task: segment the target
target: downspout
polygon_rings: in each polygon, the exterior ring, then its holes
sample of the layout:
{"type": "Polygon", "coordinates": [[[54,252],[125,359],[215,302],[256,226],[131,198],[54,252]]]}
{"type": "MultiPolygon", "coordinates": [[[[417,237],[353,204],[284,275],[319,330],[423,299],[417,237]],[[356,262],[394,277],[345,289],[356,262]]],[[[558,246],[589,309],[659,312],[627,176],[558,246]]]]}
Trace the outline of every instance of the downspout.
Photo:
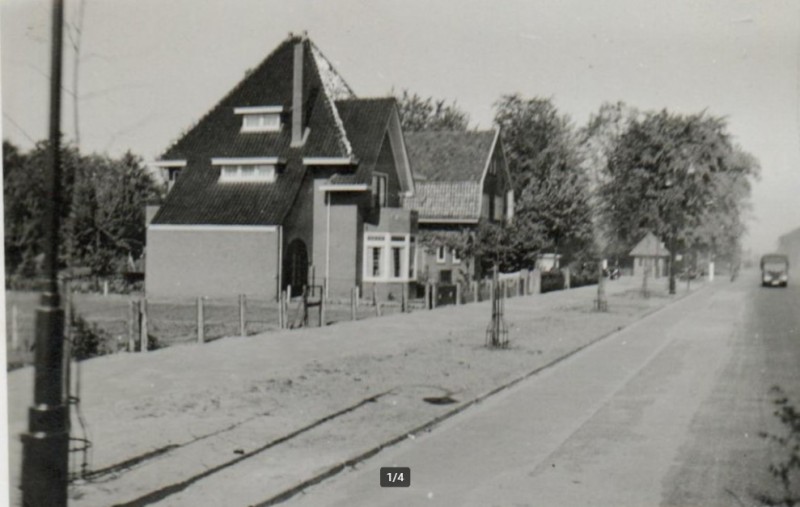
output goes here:
{"type": "Polygon", "coordinates": [[[330,192],[326,191],[325,195],[326,199],[327,216],[326,219],[326,248],[325,271],[325,292],[324,296],[327,300],[330,283],[329,281],[330,267],[330,236],[331,214],[331,197],[330,192]]]}
{"type": "Polygon", "coordinates": [[[282,289],[282,249],[283,251],[282,236],[283,238],[282,229],[283,228],[280,224],[278,227],[278,265],[277,288],[277,300],[280,301],[280,296],[282,289]]]}

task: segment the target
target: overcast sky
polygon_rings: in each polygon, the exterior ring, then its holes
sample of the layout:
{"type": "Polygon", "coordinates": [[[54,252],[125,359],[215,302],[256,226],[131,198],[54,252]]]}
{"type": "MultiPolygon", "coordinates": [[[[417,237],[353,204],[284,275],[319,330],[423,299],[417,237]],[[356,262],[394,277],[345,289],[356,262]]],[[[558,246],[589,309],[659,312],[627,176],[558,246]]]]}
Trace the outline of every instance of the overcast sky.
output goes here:
{"type": "MultiPolygon", "coordinates": [[[[580,125],[605,101],[622,100],[641,109],[666,109],[686,113],[703,111],[726,117],[735,140],[762,162],[762,177],[754,189],[755,218],[746,244],[761,252],[775,247],[777,236],[800,226],[800,2],[793,0],[652,1],[648,0],[495,1],[261,0],[85,0],[83,56],[79,77],[81,149],[117,155],[129,149],[151,161],[212,106],[291,32],[306,31],[360,97],[381,96],[407,88],[422,95],[453,100],[470,115],[473,126],[491,128],[494,102],[503,94],[518,92],[527,97],[552,97],[557,107],[580,125]]],[[[26,148],[46,135],[49,58],[50,1],[2,0],[0,7],[0,43],[2,82],[3,136],[26,148]]],[[[63,132],[74,139],[72,101],[64,99],[63,132]]],[[[73,57],[68,45],[65,54],[65,87],[71,90],[73,57]]],[[[65,0],[68,20],[74,20],[78,0],[65,0]]]]}

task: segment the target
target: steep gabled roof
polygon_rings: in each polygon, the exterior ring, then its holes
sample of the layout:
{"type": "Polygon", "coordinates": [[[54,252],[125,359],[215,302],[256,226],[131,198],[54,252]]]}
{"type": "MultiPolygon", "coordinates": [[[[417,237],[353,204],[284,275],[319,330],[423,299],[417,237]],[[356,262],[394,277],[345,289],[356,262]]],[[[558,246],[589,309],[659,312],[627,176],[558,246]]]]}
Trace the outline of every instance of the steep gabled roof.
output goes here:
{"type": "Polygon", "coordinates": [[[353,174],[336,174],[331,178],[331,182],[337,184],[344,184],[371,183],[371,177],[386,135],[388,123],[396,103],[394,98],[376,98],[372,99],[352,99],[335,101],[336,106],[355,155],[358,160],[358,168],[353,174]]]}
{"type": "Polygon", "coordinates": [[[464,132],[434,131],[428,132],[407,133],[405,137],[407,149],[416,180],[421,181],[449,181],[454,182],[473,181],[480,182],[494,143],[496,131],[474,131],[464,132]]]}
{"type": "Polygon", "coordinates": [[[163,154],[161,160],[186,160],[186,166],[152,223],[157,224],[272,225],[281,223],[293,204],[306,170],[302,163],[303,157],[348,158],[353,155],[353,149],[335,104],[335,99],[352,96],[351,90],[317,49],[306,39],[291,36],[281,44],[238,84],[193,127],[163,154]],[[211,158],[250,158],[255,157],[274,157],[287,161],[279,167],[276,180],[271,183],[219,183],[220,168],[211,164],[211,158]],[[303,147],[291,148],[294,50],[297,43],[303,43],[303,108],[304,124],[310,131],[303,147]],[[279,106],[283,107],[281,131],[276,132],[241,133],[242,117],[234,112],[235,108],[250,106],[279,106]]]}
{"type": "Polygon", "coordinates": [[[657,239],[655,235],[651,232],[648,232],[638,244],[630,251],[630,256],[637,257],[669,257],[670,253],[668,249],[665,247],[664,243],[657,239]]]}
{"type": "Polygon", "coordinates": [[[407,133],[405,137],[406,146],[416,182],[415,195],[404,198],[404,208],[418,210],[420,220],[453,220],[478,221],[481,213],[482,183],[490,159],[497,145],[498,131],[476,131],[464,132],[436,131],[430,132],[407,133]]]}

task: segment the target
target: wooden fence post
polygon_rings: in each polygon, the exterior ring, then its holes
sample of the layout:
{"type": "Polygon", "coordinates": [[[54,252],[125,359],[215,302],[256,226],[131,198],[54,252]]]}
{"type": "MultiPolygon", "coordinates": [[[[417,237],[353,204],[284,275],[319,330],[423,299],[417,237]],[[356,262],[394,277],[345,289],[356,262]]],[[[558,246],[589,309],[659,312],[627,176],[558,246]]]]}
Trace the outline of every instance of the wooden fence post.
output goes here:
{"type": "Polygon", "coordinates": [[[140,337],[139,335],[140,343],[140,351],[145,353],[148,349],[148,333],[147,310],[147,302],[145,298],[139,300],[139,319],[140,327],[139,325],[140,337]]]}
{"type": "Polygon", "coordinates": [[[401,313],[405,313],[409,311],[408,304],[408,285],[403,282],[401,292],[401,313]]]}
{"type": "Polygon", "coordinates": [[[431,297],[432,303],[432,308],[436,308],[437,306],[438,300],[437,302],[438,296],[438,284],[434,282],[432,285],[431,297]]]}
{"type": "Polygon", "coordinates": [[[373,295],[373,300],[376,310],[376,315],[381,318],[382,314],[380,302],[378,298],[377,291],[377,284],[373,283],[372,289],[373,295]]]}
{"type": "Polygon", "coordinates": [[[479,290],[480,284],[476,281],[472,281],[471,284],[473,292],[473,302],[477,303],[480,299],[479,298],[479,290]]]}
{"type": "Polygon", "coordinates": [[[246,296],[242,293],[239,297],[239,324],[240,336],[246,336],[246,296]]]}
{"type": "Polygon", "coordinates": [[[537,268],[532,271],[531,292],[532,294],[537,295],[541,293],[541,279],[542,281],[541,275],[541,271],[537,268]]]}
{"type": "Polygon", "coordinates": [[[205,340],[204,329],[204,302],[203,297],[197,297],[197,339],[198,343],[202,344],[205,340]]]}
{"type": "Polygon", "coordinates": [[[284,329],[284,325],[283,304],[284,292],[281,290],[278,295],[278,329],[284,329]]]}
{"type": "Polygon", "coordinates": [[[135,352],[136,332],[136,323],[138,319],[138,307],[135,301],[131,300],[129,303],[128,333],[128,352],[135,352]]]}
{"type": "Polygon", "coordinates": [[[461,305],[462,303],[461,298],[462,300],[462,293],[461,284],[460,282],[456,284],[456,299],[455,304],[457,305],[461,305]]]}
{"type": "Polygon", "coordinates": [[[357,308],[356,303],[357,293],[358,287],[353,287],[350,292],[350,300],[351,320],[353,321],[357,320],[357,308]]]}
{"type": "Polygon", "coordinates": [[[430,298],[430,294],[431,284],[426,282],[425,287],[424,293],[425,307],[426,311],[431,309],[430,298]]]}
{"type": "Polygon", "coordinates": [[[18,308],[16,304],[12,306],[12,319],[11,323],[12,327],[12,350],[16,351],[19,350],[19,340],[18,317],[18,308]]]}
{"type": "Polygon", "coordinates": [[[360,299],[361,295],[360,290],[360,286],[356,286],[355,289],[355,306],[357,311],[360,305],[360,299]]]}

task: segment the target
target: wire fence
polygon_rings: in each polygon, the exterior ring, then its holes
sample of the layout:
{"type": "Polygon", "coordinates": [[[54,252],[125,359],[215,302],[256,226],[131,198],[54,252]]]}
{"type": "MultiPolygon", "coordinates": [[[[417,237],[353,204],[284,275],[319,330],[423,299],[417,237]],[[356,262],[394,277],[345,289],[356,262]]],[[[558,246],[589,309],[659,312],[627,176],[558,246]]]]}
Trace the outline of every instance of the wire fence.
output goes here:
{"type": "MultiPolygon", "coordinates": [[[[204,343],[228,336],[247,336],[276,330],[329,325],[339,322],[372,318],[407,312],[430,310],[443,306],[486,301],[490,299],[495,283],[499,284],[498,291],[506,298],[564,288],[564,275],[557,280],[537,272],[503,273],[496,282],[490,279],[450,285],[429,283],[405,290],[400,300],[379,300],[375,292],[364,296],[354,287],[348,300],[323,301],[319,296],[314,300],[312,290],[303,296],[289,297],[288,293],[282,293],[278,301],[251,295],[220,298],[147,298],[140,294],[91,294],[66,292],[64,299],[72,324],[80,319],[96,343],[87,355],[100,355],[124,351],[143,351],[189,343],[204,343]]],[[[33,363],[35,311],[39,295],[33,292],[8,292],[7,297],[7,368],[11,369],[33,363]]]]}

